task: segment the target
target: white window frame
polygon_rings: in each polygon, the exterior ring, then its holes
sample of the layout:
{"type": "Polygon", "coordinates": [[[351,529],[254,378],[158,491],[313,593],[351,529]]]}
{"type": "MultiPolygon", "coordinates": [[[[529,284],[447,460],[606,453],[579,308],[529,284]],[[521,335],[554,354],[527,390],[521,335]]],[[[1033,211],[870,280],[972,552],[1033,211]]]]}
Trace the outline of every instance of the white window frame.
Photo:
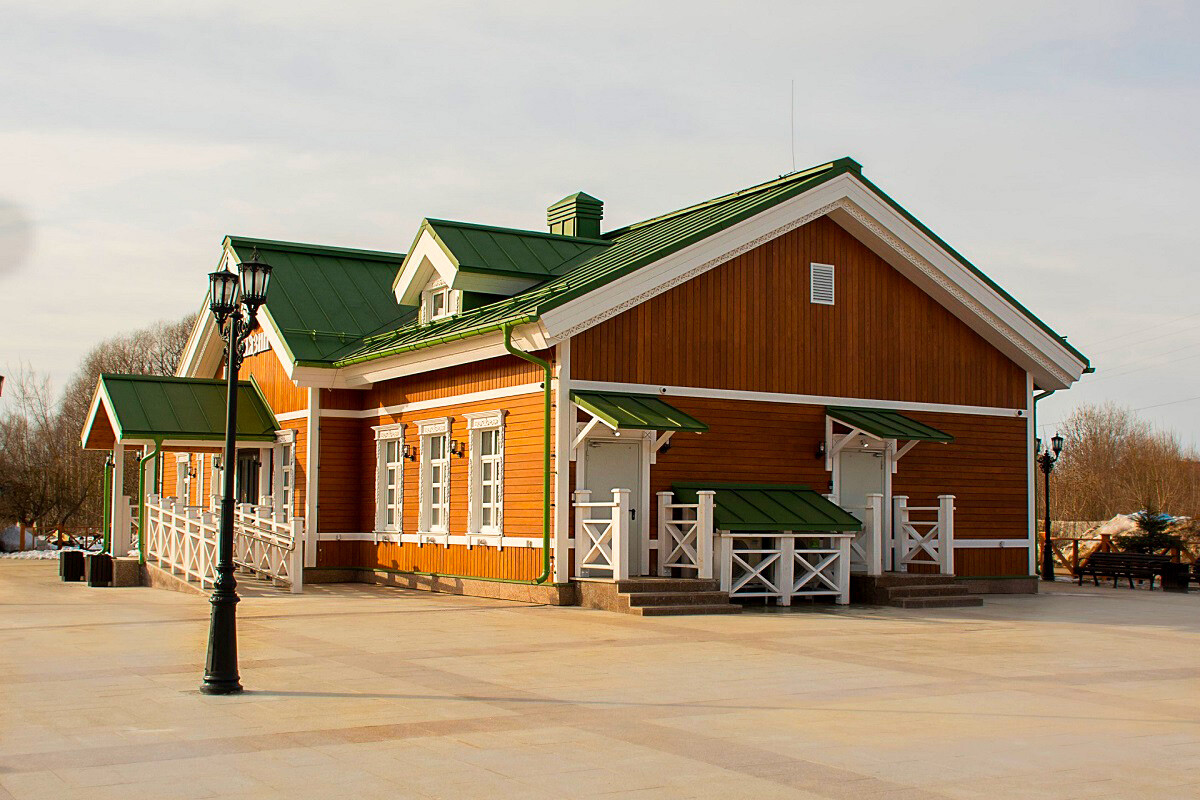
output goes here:
{"type": "Polygon", "coordinates": [[[419,500],[419,512],[418,533],[447,534],[449,530],[450,497],[451,487],[449,441],[452,428],[452,417],[441,418],[415,422],[420,439],[419,500]],[[443,438],[442,458],[438,460],[443,467],[441,489],[442,502],[438,503],[441,521],[436,527],[432,523],[432,476],[431,441],[435,438],[443,438]]]}
{"type": "Polygon", "coordinates": [[[397,533],[402,531],[403,521],[404,459],[403,455],[404,439],[404,424],[395,424],[382,426],[374,426],[376,445],[375,533],[397,533]],[[396,476],[396,482],[394,488],[394,501],[390,507],[394,512],[394,521],[391,525],[387,521],[388,502],[387,493],[389,488],[388,475],[394,468],[396,476]],[[388,444],[394,444],[396,448],[396,461],[389,461],[386,456],[388,444]]]}
{"type": "Polygon", "coordinates": [[[424,324],[459,313],[461,302],[461,292],[451,289],[440,278],[436,278],[421,292],[420,322],[424,324]],[[439,295],[444,295],[445,300],[441,313],[434,313],[434,299],[439,295]]]}
{"type": "Polygon", "coordinates": [[[502,535],[503,526],[504,472],[504,437],[506,410],[496,410],[465,414],[468,432],[469,479],[468,484],[468,534],[502,535]],[[482,491],[483,458],[481,444],[483,432],[497,430],[497,452],[488,458],[494,468],[493,524],[485,527],[482,523],[483,514],[482,491]]]}
{"type": "Polygon", "coordinates": [[[196,489],[197,505],[202,508],[205,507],[205,453],[196,453],[196,466],[197,490],[196,489]]]}
{"type": "Polygon", "coordinates": [[[293,507],[295,492],[295,484],[296,432],[292,428],[277,432],[275,448],[272,457],[271,491],[273,506],[276,512],[284,514],[285,521],[290,521],[293,517],[293,507]]]}
{"type": "Polygon", "coordinates": [[[177,500],[181,500],[184,506],[190,505],[191,487],[190,469],[191,455],[188,453],[178,453],[176,459],[176,478],[175,495],[177,500]]]}
{"type": "Polygon", "coordinates": [[[816,262],[810,262],[810,300],[811,304],[834,305],[836,296],[836,270],[835,265],[816,262]],[[817,272],[827,270],[829,281],[829,299],[817,298],[817,272]]]}

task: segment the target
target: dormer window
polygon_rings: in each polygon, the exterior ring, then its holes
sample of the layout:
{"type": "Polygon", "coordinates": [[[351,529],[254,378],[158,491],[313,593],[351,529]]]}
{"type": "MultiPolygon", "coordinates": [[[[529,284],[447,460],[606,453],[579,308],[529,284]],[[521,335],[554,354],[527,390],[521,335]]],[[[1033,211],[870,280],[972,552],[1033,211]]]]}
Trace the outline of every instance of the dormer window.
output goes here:
{"type": "Polygon", "coordinates": [[[450,289],[439,279],[434,279],[422,294],[421,315],[421,322],[424,324],[453,315],[459,311],[460,299],[460,292],[450,289]]]}

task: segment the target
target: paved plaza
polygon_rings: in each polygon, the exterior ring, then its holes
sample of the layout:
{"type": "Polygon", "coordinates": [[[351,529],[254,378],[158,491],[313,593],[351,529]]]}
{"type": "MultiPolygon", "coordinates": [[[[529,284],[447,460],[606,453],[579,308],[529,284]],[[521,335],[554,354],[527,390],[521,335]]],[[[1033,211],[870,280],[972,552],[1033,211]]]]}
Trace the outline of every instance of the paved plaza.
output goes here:
{"type": "Polygon", "coordinates": [[[205,598],[153,589],[96,589],[58,582],[55,563],[0,561],[0,798],[390,798],[925,798],[1200,797],[1200,596],[1058,585],[1042,596],[991,596],[982,608],[921,611],[860,607],[725,616],[657,619],[355,585],[311,586],[299,597],[249,586],[239,608],[243,696],[207,697],[197,691],[203,665],[208,607],[205,598]]]}

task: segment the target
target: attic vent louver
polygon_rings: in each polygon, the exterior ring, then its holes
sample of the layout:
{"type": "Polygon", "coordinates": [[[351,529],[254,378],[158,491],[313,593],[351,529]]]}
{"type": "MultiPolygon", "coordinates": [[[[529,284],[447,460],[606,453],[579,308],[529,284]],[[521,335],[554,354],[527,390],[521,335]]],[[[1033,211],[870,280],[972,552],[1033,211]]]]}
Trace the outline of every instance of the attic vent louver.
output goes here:
{"type": "Polygon", "coordinates": [[[551,233],[570,236],[599,239],[601,234],[601,222],[603,215],[603,202],[581,191],[562,199],[549,207],[547,211],[547,219],[551,233]]]}
{"type": "Polygon", "coordinates": [[[810,263],[810,284],[811,302],[816,304],[834,305],[834,266],[828,264],[810,263]]]}

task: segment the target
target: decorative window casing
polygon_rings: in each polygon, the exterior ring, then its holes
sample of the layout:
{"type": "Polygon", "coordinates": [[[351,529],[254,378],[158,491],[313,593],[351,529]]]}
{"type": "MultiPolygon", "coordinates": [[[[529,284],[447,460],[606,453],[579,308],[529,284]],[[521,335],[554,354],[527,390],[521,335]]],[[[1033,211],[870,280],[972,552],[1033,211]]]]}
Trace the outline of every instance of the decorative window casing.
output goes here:
{"type": "Polygon", "coordinates": [[[184,505],[190,505],[190,491],[191,485],[190,474],[190,454],[182,453],[176,457],[176,480],[175,495],[177,500],[182,501],[184,505]]]}
{"type": "Polygon", "coordinates": [[[277,433],[276,445],[272,453],[271,485],[275,511],[284,514],[285,521],[291,521],[293,514],[295,463],[295,431],[290,429],[277,433]]]}
{"type": "Polygon", "coordinates": [[[810,301],[815,304],[834,305],[835,297],[835,265],[812,262],[810,266],[810,301]]]}
{"type": "Polygon", "coordinates": [[[493,411],[467,414],[469,471],[468,496],[468,532],[491,535],[501,535],[503,527],[504,424],[506,411],[493,411]]]}
{"type": "Polygon", "coordinates": [[[440,277],[434,279],[421,294],[420,321],[424,324],[459,313],[461,309],[461,292],[449,288],[440,277]]]}
{"type": "Polygon", "coordinates": [[[398,532],[402,530],[403,510],[403,425],[398,425],[376,427],[376,507],[375,530],[379,532],[398,532]]]}
{"type": "Polygon", "coordinates": [[[450,507],[450,463],[449,442],[452,420],[448,417],[422,421],[416,423],[420,440],[420,456],[419,533],[448,533],[448,523],[450,507]]]}

